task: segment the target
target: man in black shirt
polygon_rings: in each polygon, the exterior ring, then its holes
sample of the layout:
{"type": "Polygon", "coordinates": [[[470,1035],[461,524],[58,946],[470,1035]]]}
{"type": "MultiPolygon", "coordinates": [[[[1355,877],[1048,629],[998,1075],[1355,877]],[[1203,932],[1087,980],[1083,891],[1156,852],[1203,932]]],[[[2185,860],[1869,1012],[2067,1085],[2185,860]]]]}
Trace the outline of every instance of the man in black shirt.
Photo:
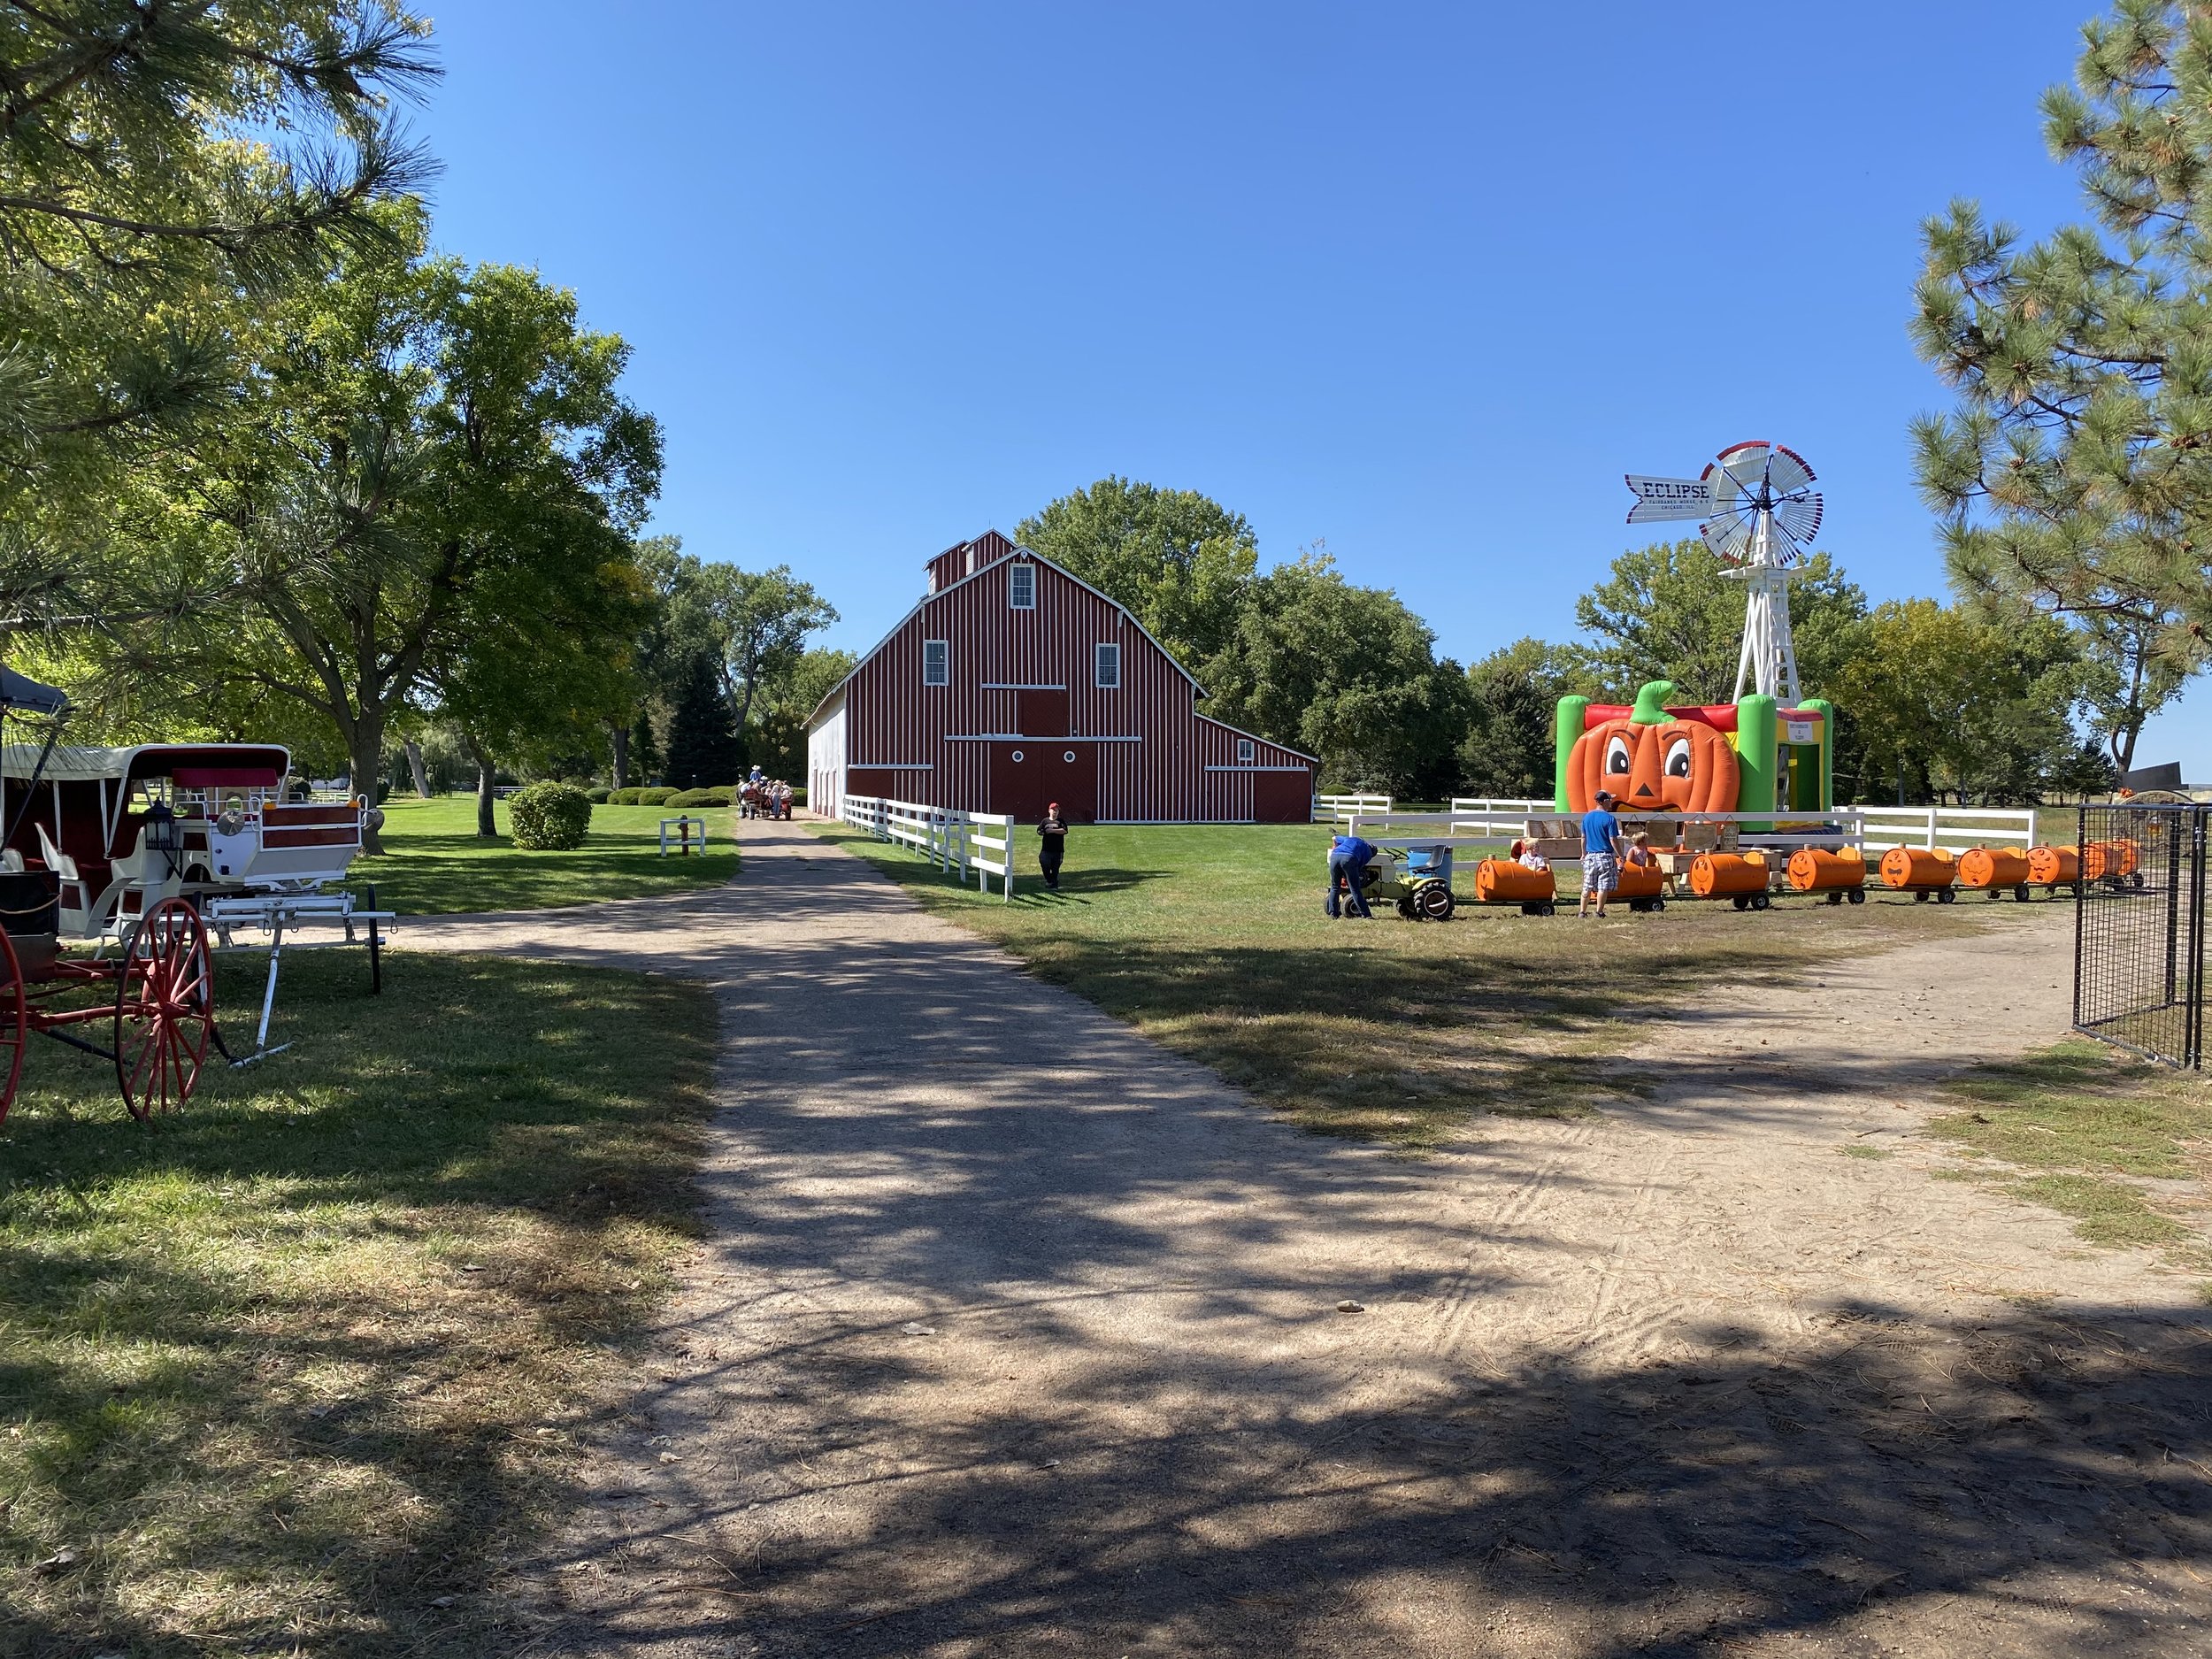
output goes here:
{"type": "Polygon", "coordinates": [[[1062,817],[1058,803],[1049,803],[1044,818],[1037,827],[1040,837],[1039,863],[1048,888],[1057,891],[1068,828],[1067,821],[1062,817]]]}

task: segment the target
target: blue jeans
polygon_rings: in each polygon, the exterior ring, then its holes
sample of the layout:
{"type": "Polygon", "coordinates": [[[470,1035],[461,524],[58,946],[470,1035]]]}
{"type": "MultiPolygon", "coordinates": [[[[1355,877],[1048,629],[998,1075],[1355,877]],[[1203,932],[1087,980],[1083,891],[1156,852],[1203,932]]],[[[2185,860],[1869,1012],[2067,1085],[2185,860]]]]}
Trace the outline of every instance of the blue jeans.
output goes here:
{"type": "Polygon", "coordinates": [[[1363,867],[1352,856],[1333,852],[1330,856],[1325,911],[1330,918],[1340,916],[1339,883],[1340,879],[1348,884],[1348,895],[1347,902],[1353,915],[1371,918],[1371,912],[1366,902],[1361,884],[1363,867]]]}

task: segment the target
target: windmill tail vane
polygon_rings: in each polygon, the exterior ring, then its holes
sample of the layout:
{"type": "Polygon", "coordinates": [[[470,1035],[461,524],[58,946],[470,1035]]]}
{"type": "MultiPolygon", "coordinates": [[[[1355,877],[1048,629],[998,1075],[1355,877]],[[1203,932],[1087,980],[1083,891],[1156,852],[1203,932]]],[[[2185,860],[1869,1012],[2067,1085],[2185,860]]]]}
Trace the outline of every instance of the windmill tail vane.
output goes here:
{"type": "Polygon", "coordinates": [[[1724,574],[1747,585],[1747,614],[1735,695],[1740,699],[1747,687],[1795,703],[1801,695],[1788,618],[1787,583],[1822,524],[1823,501],[1812,466],[1793,450],[1769,441],[1754,441],[1729,446],[1695,480],[1628,474],[1624,480],[1636,499],[1627,517],[1628,524],[1699,519],[1701,537],[1726,567],[1724,574]]]}

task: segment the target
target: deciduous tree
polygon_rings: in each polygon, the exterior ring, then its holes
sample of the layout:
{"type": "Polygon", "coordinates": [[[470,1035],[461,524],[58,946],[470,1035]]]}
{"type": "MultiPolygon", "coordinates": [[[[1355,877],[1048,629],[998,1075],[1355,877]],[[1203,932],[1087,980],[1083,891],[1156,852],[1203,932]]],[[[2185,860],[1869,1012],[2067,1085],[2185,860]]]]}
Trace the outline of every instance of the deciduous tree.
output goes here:
{"type": "Polygon", "coordinates": [[[1391,592],[1348,584],[1325,552],[1315,550],[1257,577],[1232,636],[1208,670],[1212,699],[1201,707],[1232,724],[1320,757],[1325,782],[1429,799],[1449,793],[1457,780],[1457,749],[1464,733],[1470,701],[1466,679],[1455,663],[1434,657],[1432,632],[1391,592]]]}
{"type": "Polygon", "coordinates": [[[1855,716],[1871,799],[1876,779],[1894,778],[1900,797],[1954,796],[1961,803],[2026,803],[2081,786],[2081,741],[2071,718],[2080,695],[2081,664],[2076,634],[2055,618],[2026,613],[1996,623],[1967,608],[1916,599],[1879,605],[1869,619],[1865,648],[1845,672],[1837,694],[1855,716]]]}
{"type": "Polygon", "coordinates": [[[695,578],[698,601],[722,641],[723,663],[731,684],[738,731],[745,732],[761,695],[781,682],[802,661],[807,637],[837,620],[838,612],[807,583],[795,577],[787,565],[753,573],[728,565],[712,564],[701,566],[695,578]]]}
{"type": "MultiPolygon", "coordinates": [[[[1726,703],[1734,693],[1747,602],[1741,584],[1726,579],[1723,564],[1700,537],[1627,551],[1613,563],[1609,577],[1576,602],[1577,622],[1594,639],[1586,667],[1597,683],[1586,688],[1623,702],[1632,699],[1638,686],[1655,678],[1671,679],[1682,703],[1726,703]]],[[[1789,587],[1793,641],[1805,695],[1830,691],[1859,645],[1868,605],[1863,591],[1846,579],[1825,551],[1814,554],[1789,587]]]]}
{"type": "Polygon", "coordinates": [[[393,714],[423,695],[434,663],[465,679],[471,653],[515,649],[486,596],[525,594],[629,558],[627,537],[658,485],[659,433],[616,388],[628,350],[618,338],[580,326],[573,296],[525,271],[424,257],[416,224],[407,252],[353,254],[330,280],[294,291],[270,309],[257,333],[256,392],[251,408],[143,477],[134,527],[144,546],[189,565],[201,586],[219,581],[229,602],[196,615],[168,635],[132,635],[146,672],[174,671],[173,647],[189,637],[191,669],[208,680],[242,680],[292,697],[336,727],[359,779],[377,778],[393,714]]]}
{"type": "Polygon", "coordinates": [[[1256,565],[1256,538],[1245,518],[1196,491],[1167,489],[1114,475],[1051,503],[1018,525],[1018,539],[1126,607],[1157,641],[1195,672],[1230,641],[1248,596],[1256,565]]]}

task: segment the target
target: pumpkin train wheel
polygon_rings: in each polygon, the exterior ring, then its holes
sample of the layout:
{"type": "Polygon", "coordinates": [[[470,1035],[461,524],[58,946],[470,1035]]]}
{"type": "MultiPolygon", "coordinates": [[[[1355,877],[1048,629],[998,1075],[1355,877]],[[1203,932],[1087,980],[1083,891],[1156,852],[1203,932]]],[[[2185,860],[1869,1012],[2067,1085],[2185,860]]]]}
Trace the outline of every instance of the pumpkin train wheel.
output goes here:
{"type": "Polygon", "coordinates": [[[1916,904],[1925,903],[1928,900],[1929,895],[1924,889],[1914,891],[1913,901],[1916,904]]]}
{"type": "Polygon", "coordinates": [[[1732,896],[1732,902],[1733,909],[1739,912],[1743,912],[1748,908],[1749,901],[1747,895],[1738,895],[1732,896]]]}
{"type": "Polygon", "coordinates": [[[1855,905],[1865,903],[1866,896],[1863,888],[1851,888],[1847,890],[1845,896],[1849,903],[1855,905]]]}
{"type": "Polygon", "coordinates": [[[1840,889],[1830,891],[1826,897],[1825,902],[1832,907],[1840,905],[1844,901],[1844,894],[1840,889]]]}
{"type": "Polygon", "coordinates": [[[1943,904],[1949,904],[1955,902],[1955,894],[1952,889],[1945,888],[1939,891],[1935,895],[1938,902],[1943,904]]]}

